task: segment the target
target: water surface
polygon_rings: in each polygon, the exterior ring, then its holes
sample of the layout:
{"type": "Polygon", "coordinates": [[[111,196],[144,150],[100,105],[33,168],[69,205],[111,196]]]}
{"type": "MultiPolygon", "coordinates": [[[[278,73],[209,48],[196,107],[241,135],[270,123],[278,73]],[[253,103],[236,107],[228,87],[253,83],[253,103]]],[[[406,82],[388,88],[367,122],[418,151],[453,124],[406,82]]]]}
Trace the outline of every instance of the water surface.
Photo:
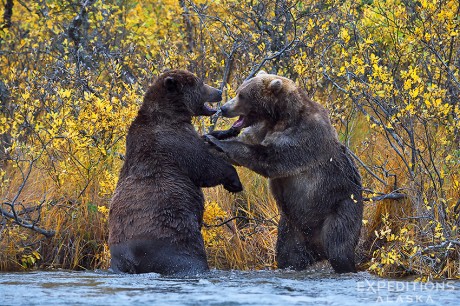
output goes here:
{"type": "Polygon", "coordinates": [[[339,275],[327,270],[301,272],[287,271],[212,271],[208,274],[189,278],[178,278],[164,277],[153,273],[138,275],[117,275],[105,271],[77,272],[68,271],[46,272],[42,271],[22,273],[0,273],[0,305],[140,305],[229,305],[338,305],[342,306],[351,305],[460,305],[460,282],[448,281],[432,283],[421,283],[410,281],[380,279],[366,272],[351,274],[339,275]]]}

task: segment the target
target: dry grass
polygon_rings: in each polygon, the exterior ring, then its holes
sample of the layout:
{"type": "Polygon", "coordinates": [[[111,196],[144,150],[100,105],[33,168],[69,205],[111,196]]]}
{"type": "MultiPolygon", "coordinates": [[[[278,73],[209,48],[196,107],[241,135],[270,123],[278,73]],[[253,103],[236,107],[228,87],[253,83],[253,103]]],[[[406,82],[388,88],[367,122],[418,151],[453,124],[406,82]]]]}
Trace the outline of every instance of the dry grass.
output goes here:
{"type": "MultiPolygon", "coordinates": [[[[110,258],[107,245],[107,208],[111,195],[101,191],[100,180],[96,176],[81,194],[81,180],[69,180],[58,186],[46,170],[35,167],[18,201],[26,208],[40,202],[45,194],[47,199],[42,208],[39,227],[56,231],[56,235],[49,240],[34,232],[20,227],[8,221],[0,232],[0,271],[39,268],[94,269],[108,269],[110,258]]],[[[266,179],[244,168],[237,168],[245,191],[234,195],[220,187],[205,189],[206,203],[204,234],[209,266],[220,269],[255,269],[276,268],[275,249],[279,216],[276,204],[270,193],[266,179]]],[[[435,278],[458,278],[458,246],[451,246],[450,251],[445,248],[423,250],[429,246],[441,244],[444,238],[437,238],[433,229],[435,225],[423,221],[410,219],[418,214],[411,193],[417,186],[401,179],[398,186],[404,186],[409,198],[399,201],[387,200],[376,202],[366,202],[364,219],[369,221],[364,228],[358,252],[363,262],[362,268],[368,268],[377,262],[382,266],[376,272],[383,276],[399,276],[414,274],[435,278]],[[398,237],[402,228],[408,231],[398,240],[389,240],[390,234],[383,238],[377,238],[375,233],[389,228],[398,237]],[[400,257],[394,263],[382,265],[382,257],[392,252],[400,257]],[[417,255],[411,254],[415,245],[419,247],[417,255]],[[407,243],[406,237],[414,242],[407,243]],[[386,222],[381,216],[387,216],[386,222]]],[[[363,152],[356,152],[360,157],[388,158],[387,168],[401,178],[405,176],[397,160],[378,153],[390,151],[380,139],[372,139],[372,146],[363,148],[363,152]]],[[[455,200],[459,195],[459,187],[453,185],[454,178],[445,182],[452,185],[446,196],[450,199],[448,225],[450,239],[455,240],[458,236],[455,223],[455,200]]],[[[20,171],[16,168],[5,168],[9,181],[3,191],[3,198],[12,198],[22,183],[20,171]]],[[[385,192],[392,192],[392,184],[384,187],[367,173],[361,170],[366,187],[385,192]]],[[[438,210],[433,210],[433,220],[439,219],[438,210]]],[[[29,213],[32,220],[37,218],[37,211],[29,213]]],[[[366,134],[353,141],[365,141],[366,134]]],[[[100,171],[101,179],[104,172],[100,171]]]]}
{"type": "MultiPolygon", "coordinates": [[[[0,242],[0,271],[35,268],[100,269],[108,268],[110,260],[107,244],[108,230],[106,209],[110,196],[100,197],[96,183],[90,184],[83,195],[76,199],[74,192],[77,188],[71,180],[59,188],[54,187],[53,181],[39,169],[35,169],[21,195],[20,200],[24,207],[41,201],[46,189],[47,201],[42,207],[39,224],[42,228],[55,230],[55,237],[48,239],[41,235],[8,222],[1,233],[0,242]]],[[[232,194],[220,187],[205,189],[206,201],[216,203],[218,210],[218,216],[208,209],[205,213],[205,219],[211,227],[202,229],[205,237],[210,266],[222,269],[258,269],[275,266],[275,257],[276,227],[278,216],[276,204],[269,192],[267,180],[241,167],[238,171],[245,189],[242,193],[232,194]],[[236,218],[218,227],[213,226],[236,216],[236,218]]],[[[11,182],[4,198],[12,198],[22,182],[20,172],[14,169],[9,170],[11,182]]],[[[30,218],[34,219],[39,215],[36,213],[30,218]]]]}
{"type": "MultiPolygon", "coordinates": [[[[238,171],[244,188],[244,192],[234,195],[230,194],[221,187],[213,188],[206,191],[207,201],[217,202],[226,214],[226,218],[214,218],[214,223],[222,226],[204,229],[205,239],[207,231],[217,231],[218,237],[212,241],[207,241],[208,260],[211,266],[221,269],[259,269],[275,267],[275,247],[277,232],[277,224],[279,217],[276,204],[268,189],[268,183],[266,179],[240,167],[238,171]],[[236,218],[226,223],[221,224],[231,218],[236,218]]],[[[205,212],[205,220],[209,219],[208,212],[205,212]]]]}
{"type": "MultiPolygon", "coordinates": [[[[91,269],[108,267],[108,255],[106,243],[108,232],[106,215],[97,210],[99,205],[107,205],[108,199],[97,198],[96,186],[90,185],[82,196],[76,199],[72,194],[77,190],[72,181],[58,188],[46,173],[37,168],[33,170],[15,206],[18,213],[23,213],[28,207],[34,207],[43,200],[45,194],[47,199],[42,207],[40,214],[36,211],[27,214],[27,218],[31,220],[39,220],[38,226],[42,228],[55,231],[54,237],[47,239],[42,235],[28,229],[22,228],[8,220],[1,232],[0,243],[0,270],[17,270],[38,267],[76,269],[91,269]]],[[[22,178],[18,169],[9,168],[10,182],[8,190],[3,194],[3,198],[13,198],[22,182],[22,178]]]]}

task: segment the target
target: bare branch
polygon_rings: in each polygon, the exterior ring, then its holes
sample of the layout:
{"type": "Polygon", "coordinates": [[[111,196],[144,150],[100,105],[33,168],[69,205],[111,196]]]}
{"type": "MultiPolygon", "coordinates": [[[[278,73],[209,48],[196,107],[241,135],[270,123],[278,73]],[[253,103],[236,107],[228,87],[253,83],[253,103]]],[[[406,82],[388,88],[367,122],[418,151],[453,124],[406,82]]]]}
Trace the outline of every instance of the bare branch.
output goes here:
{"type": "Polygon", "coordinates": [[[46,230],[36,226],[35,223],[31,223],[27,222],[18,216],[19,215],[15,212],[14,207],[12,203],[6,203],[5,201],[4,205],[7,205],[11,207],[13,213],[8,212],[2,208],[0,206],[0,211],[1,215],[12,220],[20,226],[26,228],[30,229],[43,235],[48,238],[50,238],[54,236],[56,231],[52,231],[46,230]]]}
{"type": "Polygon", "coordinates": [[[438,245],[435,245],[429,246],[420,251],[422,252],[420,253],[425,253],[429,251],[440,250],[438,249],[449,248],[453,246],[451,245],[460,246],[460,241],[456,240],[447,240],[438,245]]]}
{"type": "Polygon", "coordinates": [[[387,185],[387,183],[371,170],[360,158],[349,149],[347,148],[348,153],[350,153],[355,160],[357,160],[362,167],[375,178],[382,183],[382,184],[387,185]]]}
{"type": "Polygon", "coordinates": [[[274,219],[276,216],[269,219],[262,219],[250,218],[243,216],[234,216],[222,222],[221,223],[208,225],[209,224],[205,224],[203,225],[207,228],[219,227],[225,225],[234,220],[238,219],[242,219],[246,221],[254,221],[258,223],[269,223],[275,225],[277,225],[277,223],[271,219],[274,219]]]}
{"type": "Polygon", "coordinates": [[[402,193],[395,192],[391,192],[391,193],[377,196],[370,198],[369,197],[363,198],[363,201],[370,201],[372,202],[379,201],[387,199],[396,200],[407,198],[407,195],[406,195],[402,193]]]}
{"type": "Polygon", "coordinates": [[[293,25],[292,26],[294,30],[294,35],[293,39],[280,50],[276,52],[269,56],[264,57],[260,63],[253,68],[248,76],[245,80],[248,80],[255,76],[258,71],[264,66],[266,62],[278,58],[284,53],[288,50],[289,50],[296,47],[296,46],[300,41],[297,37],[297,27],[296,20],[289,9],[286,9],[286,15],[290,15],[293,21],[293,25]]]}
{"type": "Polygon", "coordinates": [[[2,29],[9,28],[11,27],[11,20],[13,13],[13,8],[14,4],[13,0],[7,0],[4,6],[3,22],[2,29]]]}
{"type": "Polygon", "coordinates": [[[183,11],[183,15],[182,13],[184,19],[187,44],[187,50],[188,52],[192,52],[195,48],[195,44],[193,36],[193,27],[192,23],[190,19],[190,12],[185,2],[185,0],[179,0],[179,4],[183,11]]]}
{"type": "MultiPolygon", "coordinates": [[[[239,42],[235,41],[232,47],[232,48],[231,52],[227,55],[227,59],[225,65],[223,77],[220,87],[220,90],[223,91],[228,82],[229,76],[230,76],[230,72],[233,62],[234,56],[239,47],[239,42]]],[[[217,123],[218,119],[221,115],[220,106],[220,101],[218,104],[218,110],[216,114],[211,117],[211,124],[212,124],[209,128],[209,133],[213,131],[214,130],[217,123]]]]}

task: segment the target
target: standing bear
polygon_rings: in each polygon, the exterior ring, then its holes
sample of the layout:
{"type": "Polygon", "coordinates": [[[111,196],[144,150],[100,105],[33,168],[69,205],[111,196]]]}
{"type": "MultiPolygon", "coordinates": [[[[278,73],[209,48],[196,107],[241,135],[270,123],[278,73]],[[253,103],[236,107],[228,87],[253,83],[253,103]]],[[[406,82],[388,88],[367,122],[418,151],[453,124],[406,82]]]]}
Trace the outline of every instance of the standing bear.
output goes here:
{"type": "Polygon", "coordinates": [[[360,233],[363,211],[361,179],[355,165],[344,146],[339,142],[336,131],[332,126],[328,117],[328,113],[321,105],[310,100],[304,91],[296,86],[294,82],[283,77],[260,72],[257,76],[243,83],[237,91],[237,96],[222,106],[222,115],[226,117],[240,117],[228,131],[217,131],[206,136],[208,141],[225,154],[232,163],[246,167],[268,178],[270,188],[280,210],[280,217],[276,250],[279,268],[290,268],[302,270],[318,260],[327,259],[337,273],[356,272],[354,254],[360,233]],[[233,138],[241,129],[246,128],[241,135],[233,138]]]}
{"type": "Polygon", "coordinates": [[[221,101],[221,91],[205,84],[191,72],[179,70],[171,70],[159,76],[146,93],[142,105],[129,129],[126,142],[126,155],[117,186],[111,202],[109,217],[109,242],[111,257],[111,268],[116,272],[138,273],[155,272],[163,274],[188,275],[207,271],[208,267],[201,230],[204,207],[204,197],[200,187],[209,187],[221,184],[230,192],[238,192],[243,189],[236,171],[232,165],[208,151],[207,147],[195,130],[191,122],[193,116],[203,115],[208,116],[216,112],[203,103],[221,101]]]}

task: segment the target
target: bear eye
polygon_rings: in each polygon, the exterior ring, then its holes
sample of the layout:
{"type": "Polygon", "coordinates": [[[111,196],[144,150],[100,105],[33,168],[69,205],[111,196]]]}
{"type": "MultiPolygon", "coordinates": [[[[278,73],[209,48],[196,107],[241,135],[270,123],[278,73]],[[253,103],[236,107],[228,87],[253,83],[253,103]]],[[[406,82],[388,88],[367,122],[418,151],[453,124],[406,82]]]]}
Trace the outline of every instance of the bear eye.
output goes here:
{"type": "Polygon", "coordinates": [[[244,99],[246,97],[241,93],[239,93],[238,96],[240,99],[244,99]]]}

